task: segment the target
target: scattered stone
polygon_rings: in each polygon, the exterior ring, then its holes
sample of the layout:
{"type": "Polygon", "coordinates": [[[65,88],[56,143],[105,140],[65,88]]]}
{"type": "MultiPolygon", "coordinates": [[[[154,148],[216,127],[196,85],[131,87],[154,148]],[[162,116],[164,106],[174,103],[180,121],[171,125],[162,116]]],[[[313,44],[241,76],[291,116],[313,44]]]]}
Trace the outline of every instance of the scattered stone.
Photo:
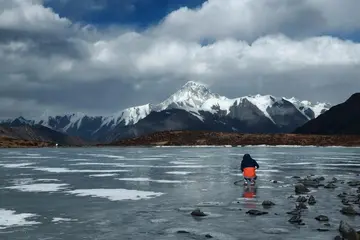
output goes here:
{"type": "Polygon", "coordinates": [[[214,237],[209,234],[206,234],[205,237],[208,238],[212,238],[214,237]]]}
{"type": "Polygon", "coordinates": [[[178,230],[177,233],[182,234],[189,234],[190,232],[183,230],[178,230]]]}
{"type": "Polygon", "coordinates": [[[326,228],[325,228],[318,228],[317,231],[321,232],[325,232],[330,230],[326,228]]]}
{"type": "Polygon", "coordinates": [[[312,195],[311,195],[308,200],[308,204],[310,205],[314,205],[316,202],[315,197],[312,195]]]}
{"type": "Polygon", "coordinates": [[[345,205],[350,205],[350,204],[348,199],[342,199],[342,204],[345,205]]]}
{"type": "Polygon", "coordinates": [[[303,184],[306,187],[311,187],[318,188],[320,185],[319,181],[318,181],[315,179],[301,179],[299,180],[298,181],[298,182],[303,184]]]}
{"type": "Polygon", "coordinates": [[[326,179],[322,176],[320,177],[318,177],[317,180],[320,181],[324,181],[326,179]]]}
{"type": "Polygon", "coordinates": [[[295,185],[295,193],[298,194],[304,194],[310,192],[310,190],[306,187],[303,185],[305,184],[299,183],[295,185]]]}
{"type": "Polygon", "coordinates": [[[276,204],[270,201],[266,200],[262,202],[262,205],[265,207],[270,207],[276,204]]]}
{"type": "Polygon", "coordinates": [[[333,239],[336,240],[343,240],[341,236],[337,236],[333,239]]]}
{"type": "Polygon", "coordinates": [[[300,209],[296,209],[288,212],[285,213],[292,215],[300,215],[301,214],[301,210],[300,209]]]}
{"type": "Polygon", "coordinates": [[[291,223],[296,223],[300,224],[302,221],[301,216],[299,215],[298,215],[291,217],[288,221],[291,223]]]}
{"type": "Polygon", "coordinates": [[[262,232],[269,234],[285,234],[290,233],[290,231],[286,229],[280,228],[268,228],[266,229],[261,229],[262,232]]]}
{"type": "Polygon", "coordinates": [[[197,209],[191,212],[192,217],[193,216],[197,216],[200,217],[207,216],[207,214],[206,214],[199,209],[197,209]]]}
{"type": "Polygon", "coordinates": [[[303,196],[299,196],[296,201],[297,202],[306,202],[307,200],[307,198],[303,196]]]}
{"type": "Polygon", "coordinates": [[[295,198],[293,197],[295,196],[291,195],[287,198],[290,199],[295,198]]]}
{"type": "Polygon", "coordinates": [[[320,221],[329,221],[329,218],[327,216],[323,215],[320,215],[314,218],[317,220],[320,221]]]}
{"type": "Polygon", "coordinates": [[[331,182],[329,183],[328,184],[324,186],[324,188],[333,189],[337,188],[337,186],[331,182]]]}
{"type": "Polygon", "coordinates": [[[360,186],[360,181],[356,180],[357,181],[349,181],[347,184],[352,187],[355,187],[360,186]]]}
{"type": "Polygon", "coordinates": [[[345,198],[348,194],[345,192],[341,193],[337,195],[339,198],[345,198]]]}
{"type": "Polygon", "coordinates": [[[345,206],[347,207],[343,207],[340,211],[342,214],[347,215],[358,215],[360,214],[356,211],[355,210],[352,206],[345,206]]]}
{"type": "Polygon", "coordinates": [[[335,177],[333,177],[331,181],[331,182],[335,182],[334,183],[338,181],[339,180],[335,177]]]}
{"type": "Polygon", "coordinates": [[[268,212],[256,210],[257,209],[252,209],[248,211],[247,210],[246,214],[258,216],[259,215],[263,215],[268,214],[268,212]]]}
{"type": "Polygon", "coordinates": [[[358,233],[346,222],[342,221],[340,222],[339,231],[343,238],[350,240],[358,240],[360,239],[358,233]]]}
{"type": "Polygon", "coordinates": [[[329,223],[325,223],[324,226],[329,227],[332,225],[329,223]]]}
{"type": "Polygon", "coordinates": [[[300,202],[297,206],[296,204],[296,209],[308,209],[308,207],[304,204],[306,203],[300,202]]]}
{"type": "Polygon", "coordinates": [[[300,179],[300,177],[298,176],[294,176],[291,178],[300,179]]]}

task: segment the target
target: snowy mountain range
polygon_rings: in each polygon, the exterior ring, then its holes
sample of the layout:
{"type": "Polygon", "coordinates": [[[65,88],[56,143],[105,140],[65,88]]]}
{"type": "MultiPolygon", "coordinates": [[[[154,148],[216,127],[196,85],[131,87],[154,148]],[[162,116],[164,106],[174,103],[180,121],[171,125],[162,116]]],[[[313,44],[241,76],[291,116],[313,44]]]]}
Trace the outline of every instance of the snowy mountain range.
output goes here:
{"type": "Polygon", "coordinates": [[[123,138],[134,137],[156,131],[171,130],[202,130],[244,132],[259,133],[291,132],[298,127],[328,110],[331,106],[326,103],[319,103],[313,104],[308,101],[303,101],[293,98],[276,97],[269,95],[262,95],[248,96],[231,99],[212,92],[202,84],[189,81],[176,92],[159,104],[149,104],[128,108],[109,116],[88,116],[82,113],[77,113],[60,116],[50,116],[44,115],[37,119],[29,120],[22,117],[5,121],[5,123],[10,125],[39,124],[70,135],[77,136],[89,141],[109,142],[123,138]]]}

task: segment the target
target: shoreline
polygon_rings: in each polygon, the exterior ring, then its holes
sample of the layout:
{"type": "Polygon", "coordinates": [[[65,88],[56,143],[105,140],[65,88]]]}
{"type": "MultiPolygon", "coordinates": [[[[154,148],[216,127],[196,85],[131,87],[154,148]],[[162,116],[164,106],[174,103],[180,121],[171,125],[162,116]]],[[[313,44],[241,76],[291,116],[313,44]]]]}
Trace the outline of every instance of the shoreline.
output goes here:
{"type": "Polygon", "coordinates": [[[11,148],[83,148],[122,147],[134,147],[143,148],[156,147],[160,148],[179,147],[189,148],[238,147],[289,147],[294,148],[307,147],[360,148],[360,135],[328,135],[296,134],[251,134],[235,133],[217,132],[195,131],[165,131],[142,136],[135,138],[125,139],[111,143],[99,143],[79,145],[61,145],[55,146],[55,143],[0,137],[0,149],[11,148]]]}
{"type": "Polygon", "coordinates": [[[142,136],[136,138],[126,139],[107,144],[97,144],[98,147],[164,147],[178,147],[182,146],[191,147],[209,147],[213,146],[222,147],[306,147],[360,147],[360,135],[323,135],[301,134],[278,134],[252,134],[236,133],[218,132],[196,131],[164,131],[142,136]]]}

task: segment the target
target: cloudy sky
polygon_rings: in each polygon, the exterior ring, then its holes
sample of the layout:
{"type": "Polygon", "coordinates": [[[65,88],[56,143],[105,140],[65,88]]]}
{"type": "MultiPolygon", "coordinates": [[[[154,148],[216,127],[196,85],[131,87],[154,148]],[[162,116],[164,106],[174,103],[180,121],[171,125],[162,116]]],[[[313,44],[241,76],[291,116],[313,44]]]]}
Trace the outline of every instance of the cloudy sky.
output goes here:
{"type": "Polygon", "coordinates": [[[161,101],[189,80],[203,82],[213,91],[229,97],[236,97],[258,93],[297,98],[336,104],[345,100],[353,93],[360,90],[360,0],[163,0],[0,0],[0,117],[4,118],[22,115],[26,117],[40,115],[45,111],[56,114],[67,112],[84,112],[90,114],[107,114],[131,106],[161,101]]]}

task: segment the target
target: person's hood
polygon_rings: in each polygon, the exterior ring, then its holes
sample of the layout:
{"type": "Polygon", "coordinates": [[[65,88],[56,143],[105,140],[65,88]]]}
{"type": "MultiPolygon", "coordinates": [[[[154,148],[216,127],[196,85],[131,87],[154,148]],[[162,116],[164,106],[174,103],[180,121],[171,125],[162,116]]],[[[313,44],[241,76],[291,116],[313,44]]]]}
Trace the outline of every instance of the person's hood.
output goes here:
{"type": "Polygon", "coordinates": [[[252,160],[251,156],[249,154],[245,154],[243,157],[243,160],[252,160]]]}

